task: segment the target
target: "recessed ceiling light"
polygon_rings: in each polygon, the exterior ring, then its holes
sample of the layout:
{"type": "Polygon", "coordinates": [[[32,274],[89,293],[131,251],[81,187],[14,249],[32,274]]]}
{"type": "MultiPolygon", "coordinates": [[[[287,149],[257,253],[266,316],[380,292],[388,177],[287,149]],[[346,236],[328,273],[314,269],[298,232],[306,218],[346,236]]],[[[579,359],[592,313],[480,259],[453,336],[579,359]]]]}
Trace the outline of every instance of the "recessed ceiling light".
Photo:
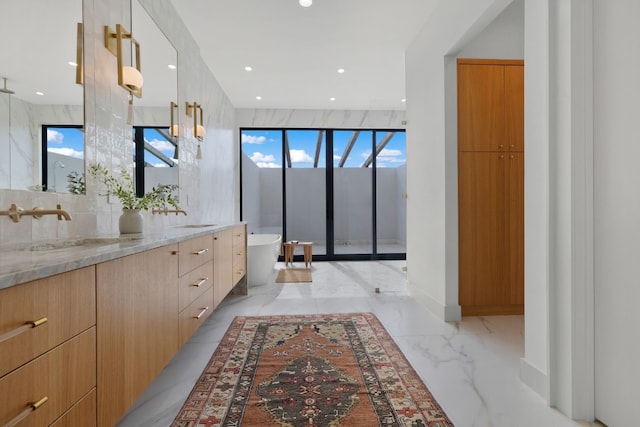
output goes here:
{"type": "Polygon", "coordinates": [[[70,61],[69,60],[68,65],[76,67],[77,65],[77,63],[72,61],[70,61]]]}
{"type": "Polygon", "coordinates": [[[42,96],[45,94],[42,92],[38,91],[34,93],[37,95],[42,96]]]}
{"type": "Polygon", "coordinates": [[[406,101],[407,100],[403,98],[402,100],[401,98],[401,102],[405,103],[406,101]]]}
{"type": "Polygon", "coordinates": [[[340,68],[336,71],[341,74],[345,72],[345,69],[341,68],[340,68]]]}
{"type": "Polygon", "coordinates": [[[252,71],[252,67],[250,66],[246,66],[244,67],[245,71],[252,71]]]}
{"type": "Polygon", "coordinates": [[[312,0],[299,0],[299,4],[303,7],[308,7],[312,5],[312,0]]]}
{"type": "Polygon", "coordinates": [[[337,99],[335,97],[331,97],[330,100],[330,101],[334,101],[337,99]]]}
{"type": "Polygon", "coordinates": [[[260,96],[256,96],[257,101],[258,100],[261,100],[263,98],[260,96]]]}
{"type": "Polygon", "coordinates": [[[168,64],[168,68],[173,70],[177,69],[176,65],[172,64],[168,64]]]}

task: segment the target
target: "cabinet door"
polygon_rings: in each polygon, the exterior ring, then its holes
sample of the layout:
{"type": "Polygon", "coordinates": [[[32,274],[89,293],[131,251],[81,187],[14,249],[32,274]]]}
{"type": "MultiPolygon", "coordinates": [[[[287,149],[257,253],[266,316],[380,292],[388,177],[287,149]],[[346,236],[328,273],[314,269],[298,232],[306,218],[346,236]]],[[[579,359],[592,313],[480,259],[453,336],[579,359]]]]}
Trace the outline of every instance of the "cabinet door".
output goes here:
{"type": "Polygon", "coordinates": [[[233,243],[233,229],[218,232],[214,234],[214,307],[218,305],[226,296],[233,286],[233,259],[232,255],[233,243]]]}
{"type": "Polygon", "coordinates": [[[506,279],[506,235],[505,225],[506,221],[505,190],[505,154],[484,152],[459,152],[459,301],[462,306],[463,314],[479,314],[474,307],[482,307],[509,304],[511,294],[506,279]]]}
{"type": "Polygon", "coordinates": [[[458,63],[458,150],[463,151],[500,151],[504,149],[504,117],[505,113],[504,92],[504,65],[487,65],[465,64],[458,63]]]}
{"type": "Polygon", "coordinates": [[[507,167],[508,207],[508,245],[509,285],[511,289],[511,294],[510,303],[524,306],[524,153],[508,153],[507,167]]]}
{"type": "Polygon", "coordinates": [[[509,151],[524,152],[524,65],[506,65],[504,69],[505,105],[505,143],[509,151]]]}
{"type": "Polygon", "coordinates": [[[97,308],[98,392],[98,426],[113,426],[176,353],[179,345],[178,312],[178,268],[177,243],[103,263],[96,265],[97,308]]]}

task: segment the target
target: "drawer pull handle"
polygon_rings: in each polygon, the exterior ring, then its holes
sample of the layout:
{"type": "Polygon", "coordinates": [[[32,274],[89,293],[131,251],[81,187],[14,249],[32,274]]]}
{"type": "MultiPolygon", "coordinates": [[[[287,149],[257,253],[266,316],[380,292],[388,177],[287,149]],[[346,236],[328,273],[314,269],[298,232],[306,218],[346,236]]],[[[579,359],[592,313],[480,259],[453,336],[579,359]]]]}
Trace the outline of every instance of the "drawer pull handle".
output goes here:
{"type": "Polygon", "coordinates": [[[180,251],[176,250],[174,251],[172,251],[171,254],[174,255],[179,255],[180,253],[180,251]]]}
{"type": "Polygon", "coordinates": [[[200,319],[205,313],[209,308],[210,307],[204,307],[197,316],[194,316],[194,319],[200,319]]]}
{"type": "Polygon", "coordinates": [[[208,252],[208,248],[204,248],[206,249],[202,249],[196,252],[191,253],[196,256],[201,255],[208,252]]]}
{"type": "Polygon", "coordinates": [[[199,287],[201,286],[209,280],[209,278],[207,277],[200,279],[200,281],[191,285],[191,286],[195,287],[199,287]]]}
{"type": "Polygon", "coordinates": [[[28,403],[26,408],[19,414],[14,418],[4,425],[4,427],[14,427],[36,410],[42,406],[42,405],[48,401],[48,397],[46,396],[41,399],[37,401],[32,403],[28,403]]]}
{"type": "Polygon", "coordinates": [[[13,330],[0,335],[0,343],[8,340],[22,333],[46,323],[48,320],[47,316],[42,318],[34,321],[28,321],[23,325],[13,330]]]}

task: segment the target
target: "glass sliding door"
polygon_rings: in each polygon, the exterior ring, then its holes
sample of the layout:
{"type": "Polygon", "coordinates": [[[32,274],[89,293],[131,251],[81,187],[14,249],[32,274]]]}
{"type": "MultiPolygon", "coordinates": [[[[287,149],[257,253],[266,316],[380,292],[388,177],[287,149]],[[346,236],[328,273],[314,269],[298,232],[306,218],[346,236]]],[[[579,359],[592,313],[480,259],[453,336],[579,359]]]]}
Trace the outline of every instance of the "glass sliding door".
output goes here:
{"type": "Polygon", "coordinates": [[[406,254],[406,143],[405,132],[391,131],[376,131],[375,136],[376,154],[375,158],[376,172],[376,254],[406,254]]]}
{"type": "Polygon", "coordinates": [[[241,129],[241,141],[242,199],[241,203],[242,219],[247,222],[247,232],[252,233],[283,234],[283,174],[284,154],[283,150],[284,130],[261,130],[241,129]]]}
{"type": "Polygon", "coordinates": [[[351,131],[334,130],[333,135],[333,184],[334,254],[373,254],[373,200],[372,169],[367,161],[372,152],[373,136],[373,131],[366,130],[358,131],[351,131]]]}
{"type": "Polygon", "coordinates": [[[326,143],[324,130],[286,130],[284,143],[286,211],[285,221],[286,225],[286,240],[308,241],[313,242],[313,255],[326,255],[326,143]]]}
{"type": "MultiPolygon", "coordinates": [[[[241,195],[241,219],[246,221],[249,233],[275,233],[283,235],[283,240],[313,241],[314,260],[406,259],[406,140],[404,130],[376,130],[368,129],[350,130],[318,129],[241,129],[241,195]]],[[[301,258],[301,253],[296,252],[296,261],[301,258]]]]}

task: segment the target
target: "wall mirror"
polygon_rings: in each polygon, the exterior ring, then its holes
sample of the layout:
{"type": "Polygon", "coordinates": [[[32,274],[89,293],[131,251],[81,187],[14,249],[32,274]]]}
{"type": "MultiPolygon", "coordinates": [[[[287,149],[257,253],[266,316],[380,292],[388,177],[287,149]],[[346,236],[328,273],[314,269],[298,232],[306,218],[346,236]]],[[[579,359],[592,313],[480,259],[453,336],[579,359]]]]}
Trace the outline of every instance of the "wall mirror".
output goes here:
{"type": "Polygon", "coordinates": [[[84,123],[83,86],[76,83],[76,73],[78,65],[78,47],[82,42],[82,31],[78,32],[78,24],[82,22],[82,0],[32,0],[28,1],[3,2],[3,23],[0,27],[1,53],[3,59],[0,66],[0,189],[23,189],[74,192],[68,185],[68,175],[84,176],[84,136],[81,130],[84,123]],[[55,155],[49,156],[43,147],[48,135],[43,134],[43,125],[61,125],[60,131],[49,129],[49,147],[55,155]],[[67,136],[66,129],[73,129],[74,135],[67,136]]]}
{"type": "Polygon", "coordinates": [[[135,167],[136,190],[140,196],[155,186],[172,184],[179,185],[179,161],[178,138],[171,135],[170,128],[172,114],[177,125],[178,111],[171,105],[177,105],[177,51],[153,20],[139,1],[131,0],[132,33],[141,46],[141,69],[144,79],[141,98],[133,98],[134,111],[132,132],[135,167]]]}

